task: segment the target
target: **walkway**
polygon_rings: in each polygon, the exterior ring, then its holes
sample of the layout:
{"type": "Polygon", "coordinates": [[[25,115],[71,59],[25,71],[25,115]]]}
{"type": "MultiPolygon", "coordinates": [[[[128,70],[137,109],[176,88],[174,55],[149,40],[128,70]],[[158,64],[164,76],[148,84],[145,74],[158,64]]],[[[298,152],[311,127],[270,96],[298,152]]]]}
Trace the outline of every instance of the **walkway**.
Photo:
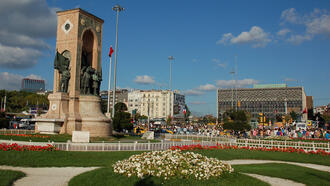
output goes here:
{"type": "Polygon", "coordinates": [[[14,184],[14,186],[46,186],[44,185],[51,186],[64,186],[68,185],[69,181],[75,176],[91,170],[97,169],[99,167],[62,167],[64,168],[56,167],[38,168],[22,167],[0,166],[0,169],[2,169],[18,171],[24,172],[27,176],[17,180],[14,184]]]}

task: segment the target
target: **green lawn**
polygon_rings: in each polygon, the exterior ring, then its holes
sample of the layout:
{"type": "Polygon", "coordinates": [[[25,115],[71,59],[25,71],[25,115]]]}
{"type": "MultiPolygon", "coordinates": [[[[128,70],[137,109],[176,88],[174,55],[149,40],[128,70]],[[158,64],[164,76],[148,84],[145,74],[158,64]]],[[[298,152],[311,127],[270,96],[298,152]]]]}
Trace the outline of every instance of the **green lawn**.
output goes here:
{"type": "Polygon", "coordinates": [[[302,183],[308,185],[315,186],[320,185],[330,185],[330,173],[308,168],[298,166],[294,165],[284,164],[277,164],[272,163],[268,164],[263,164],[241,165],[233,165],[235,171],[249,173],[253,173],[267,176],[283,178],[283,179],[287,179],[302,183]]]}
{"type": "MultiPolygon", "coordinates": [[[[263,185],[266,184],[253,178],[240,174],[240,172],[256,173],[263,172],[264,175],[277,175],[284,178],[288,176],[298,180],[306,177],[306,184],[314,183],[315,179],[321,179],[320,183],[330,183],[330,175],[327,173],[297,166],[284,164],[248,165],[240,165],[234,166],[235,173],[218,178],[213,178],[207,181],[198,181],[194,179],[186,180],[178,179],[164,180],[152,177],[140,180],[136,177],[129,178],[113,173],[112,164],[119,160],[125,159],[133,155],[141,152],[126,151],[116,152],[68,152],[64,151],[46,152],[18,152],[10,151],[8,152],[0,151],[0,165],[20,166],[31,167],[66,167],[70,166],[89,167],[94,166],[102,168],[79,175],[71,180],[70,185],[149,185],[158,185],[162,184],[167,185],[239,185],[263,185]]],[[[228,149],[230,150],[199,150],[195,152],[211,157],[215,157],[221,160],[242,159],[256,159],[275,160],[290,161],[306,163],[312,163],[326,165],[330,166],[330,156],[278,152],[268,152],[228,149]]],[[[0,175],[0,180],[5,176],[0,175]]]]}
{"type": "Polygon", "coordinates": [[[25,176],[25,174],[23,172],[7,170],[0,170],[0,185],[3,186],[11,186],[15,180],[19,179],[20,178],[25,176]]]}
{"type": "Polygon", "coordinates": [[[288,161],[294,162],[311,163],[330,166],[330,156],[326,156],[309,154],[302,154],[283,152],[267,152],[259,151],[243,150],[245,149],[239,150],[235,150],[231,149],[229,150],[201,150],[193,151],[204,155],[205,155],[209,157],[213,157],[222,160],[243,159],[271,160],[288,161]]]}
{"type": "Polygon", "coordinates": [[[204,181],[193,179],[173,179],[165,180],[160,178],[152,177],[148,177],[144,179],[140,180],[139,178],[135,177],[128,177],[114,173],[112,168],[102,168],[96,170],[84,173],[73,178],[69,183],[70,186],[74,186],[79,185],[79,186],[90,185],[115,186],[137,186],[173,185],[173,186],[188,185],[194,186],[203,185],[211,186],[215,185],[219,186],[234,185],[238,186],[253,185],[259,186],[265,185],[269,185],[254,178],[241,174],[237,173],[227,174],[221,177],[216,178],[212,178],[208,180],[202,180],[204,181]]]}

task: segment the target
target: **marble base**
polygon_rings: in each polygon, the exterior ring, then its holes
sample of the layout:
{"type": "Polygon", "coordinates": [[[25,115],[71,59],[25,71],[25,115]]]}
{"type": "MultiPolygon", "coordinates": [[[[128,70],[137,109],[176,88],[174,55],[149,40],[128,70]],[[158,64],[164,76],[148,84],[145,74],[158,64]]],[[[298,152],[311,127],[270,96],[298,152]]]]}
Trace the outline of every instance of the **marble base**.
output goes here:
{"type": "Polygon", "coordinates": [[[36,122],[35,127],[35,131],[36,133],[45,134],[59,134],[60,131],[64,123],[64,119],[52,119],[40,118],[36,118],[35,120],[36,122]]]}

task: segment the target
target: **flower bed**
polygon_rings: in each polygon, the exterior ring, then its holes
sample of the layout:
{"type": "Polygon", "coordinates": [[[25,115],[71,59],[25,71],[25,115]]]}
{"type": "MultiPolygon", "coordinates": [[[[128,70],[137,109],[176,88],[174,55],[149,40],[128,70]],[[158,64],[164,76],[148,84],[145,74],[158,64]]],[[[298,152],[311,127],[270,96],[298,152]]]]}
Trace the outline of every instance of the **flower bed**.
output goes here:
{"type": "Polygon", "coordinates": [[[59,150],[55,147],[49,144],[47,146],[43,146],[25,145],[19,145],[15,143],[9,145],[5,143],[1,143],[3,144],[0,144],[0,151],[55,151],[59,150]]]}
{"type": "Polygon", "coordinates": [[[203,146],[199,144],[195,145],[189,145],[177,146],[173,146],[169,149],[174,150],[179,150],[183,151],[194,150],[212,150],[219,149],[217,150],[226,149],[242,149],[247,150],[262,151],[281,152],[298,153],[311,154],[330,155],[330,153],[323,150],[310,151],[306,151],[303,149],[286,148],[279,148],[275,147],[271,148],[259,147],[243,147],[233,146],[221,145],[221,144],[214,146],[203,146]]]}
{"type": "Polygon", "coordinates": [[[148,176],[162,177],[165,179],[169,179],[173,177],[188,178],[192,177],[200,180],[209,178],[219,176],[226,172],[229,173],[234,171],[230,164],[224,163],[214,158],[209,158],[200,154],[195,153],[191,152],[183,152],[179,150],[169,150],[163,151],[156,151],[141,153],[143,154],[134,155],[129,158],[128,159],[116,162],[113,166],[116,173],[123,174],[129,177],[134,176],[141,178],[148,176]]]}
{"type": "Polygon", "coordinates": [[[1,135],[8,136],[13,136],[26,137],[41,138],[50,138],[50,136],[46,136],[34,134],[3,134],[1,135]]]}

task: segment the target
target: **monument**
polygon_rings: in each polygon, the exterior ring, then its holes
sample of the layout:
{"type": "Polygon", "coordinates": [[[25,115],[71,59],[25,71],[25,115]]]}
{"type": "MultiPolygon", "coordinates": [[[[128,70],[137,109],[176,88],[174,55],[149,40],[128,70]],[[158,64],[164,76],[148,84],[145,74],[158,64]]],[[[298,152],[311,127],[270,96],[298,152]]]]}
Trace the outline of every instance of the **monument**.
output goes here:
{"type": "Polygon", "coordinates": [[[54,82],[53,93],[48,96],[50,104],[48,112],[37,119],[35,128],[36,132],[45,133],[50,133],[71,134],[75,131],[89,131],[91,137],[98,136],[111,136],[110,121],[101,111],[99,92],[102,79],[101,56],[102,32],[103,20],[79,8],[75,9],[57,12],[58,19],[56,49],[56,53],[54,63],[54,82]]]}

